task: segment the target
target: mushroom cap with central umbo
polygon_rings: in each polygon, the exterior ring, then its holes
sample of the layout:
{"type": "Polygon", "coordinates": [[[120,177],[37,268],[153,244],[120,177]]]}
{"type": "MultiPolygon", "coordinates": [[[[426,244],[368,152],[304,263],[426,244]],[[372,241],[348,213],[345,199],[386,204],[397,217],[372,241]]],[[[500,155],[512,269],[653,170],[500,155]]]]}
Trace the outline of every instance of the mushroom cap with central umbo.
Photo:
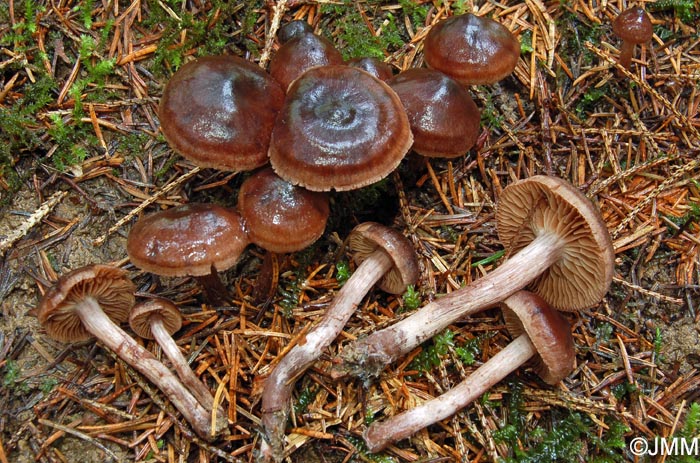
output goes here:
{"type": "Polygon", "coordinates": [[[465,155],[475,143],[479,135],[480,111],[463,85],[441,72],[423,68],[414,68],[402,72],[386,82],[399,96],[406,110],[414,139],[413,150],[424,156],[452,158],[465,155]]]}
{"type": "Polygon", "coordinates": [[[647,14],[643,8],[639,7],[632,7],[620,13],[613,22],[613,32],[624,41],[636,44],[640,44],[648,42],[653,36],[653,26],[647,14]]]}
{"type": "Polygon", "coordinates": [[[249,242],[241,217],[236,211],[216,205],[193,203],[179,206],[152,214],[139,219],[130,231],[127,241],[127,252],[132,263],[143,270],[162,276],[202,276],[211,274],[212,268],[218,271],[226,270],[234,265],[249,242]]]}
{"type": "Polygon", "coordinates": [[[514,35],[503,25],[489,18],[481,17],[469,13],[461,15],[454,16],[441,21],[431,28],[424,41],[424,55],[427,66],[442,72],[466,85],[492,84],[504,78],[513,72],[520,54],[520,44],[514,35]]]}
{"type": "Polygon", "coordinates": [[[210,56],[200,58],[183,66],[175,73],[167,84],[160,102],[159,113],[162,131],[170,146],[180,154],[200,166],[229,171],[251,170],[266,163],[270,136],[276,115],[284,100],[284,93],[279,84],[260,68],[245,60],[234,56],[210,56]]]}
{"type": "Polygon", "coordinates": [[[77,304],[89,297],[94,298],[105,314],[117,324],[128,320],[129,312],[135,302],[135,286],[124,270],[108,265],[94,264],[76,269],[60,277],[54,286],[45,293],[37,308],[37,318],[50,337],[62,342],[74,342],[86,340],[94,336],[86,330],[81,320],[74,310],[77,304]]]}
{"type": "Polygon", "coordinates": [[[413,141],[407,116],[398,96],[388,85],[360,69],[342,65],[312,67],[291,84],[273,130],[269,153],[272,166],[280,177],[311,190],[320,191],[357,189],[381,180],[395,169],[408,151],[413,141]]]}
{"type": "Polygon", "coordinates": [[[534,176],[508,186],[500,195],[496,213],[497,229],[499,238],[510,254],[515,254],[543,233],[554,233],[565,243],[558,260],[548,268],[527,287],[559,310],[570,311],[583,309],[598,304],[607,291],[612,280],[614,264],[614,250],[609,233],[597,210],[590,200],[569,183],[559,178],[547,176],[534,176]]]}

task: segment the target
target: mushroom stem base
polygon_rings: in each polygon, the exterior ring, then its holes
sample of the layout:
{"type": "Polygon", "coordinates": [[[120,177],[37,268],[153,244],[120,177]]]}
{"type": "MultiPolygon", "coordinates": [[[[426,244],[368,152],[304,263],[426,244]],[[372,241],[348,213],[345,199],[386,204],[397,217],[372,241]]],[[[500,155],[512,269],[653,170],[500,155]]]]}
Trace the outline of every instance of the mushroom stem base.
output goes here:
{"type": "Polygon", "coordinates": [[[375,422],[367,429],[364,438],[371,453],[377,452],[382,450],[392,443],[412,435],[421,429],[453,415],[479,397],[490,388],[527,361],[536,354],[535,348],[527,335],[521,335],[476,370],[458,385],[449,391],[414,408],[401,413],[381,422],[375,422]]]}

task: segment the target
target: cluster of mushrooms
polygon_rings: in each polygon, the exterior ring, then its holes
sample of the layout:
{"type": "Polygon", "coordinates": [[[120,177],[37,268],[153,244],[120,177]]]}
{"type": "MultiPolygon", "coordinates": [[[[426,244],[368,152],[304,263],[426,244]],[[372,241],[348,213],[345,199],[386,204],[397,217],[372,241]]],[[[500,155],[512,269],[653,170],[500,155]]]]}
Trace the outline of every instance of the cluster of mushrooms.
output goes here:
{"type": "MultiPolygon", "coordinates": [[[[460,157],[477,141],[480,115],[465,86],[497,82],[513,71],[520,52],[518,40],[506,28],[493,20],[468,14],[448,18],[433,26],[423,43],[426,68],[411,69],[394,76],[389,66],[372,58],[346,61],[327,39],[314,34],[305,22],[295,21],[280,29],[280,47],[267,72],[236,56],[205,56],[178,69],[164,90],[159,111],[162,131],[173,149],[199,166],[231,171],[253,171],[241,186],[236,209],[212,204],[191,203],[143,217],[132,226],[127,243],[128,257],[137,268],[163,276],[193,276],[199,280],[208,302],[217,305],[231,300],[217,273],[234,266],[249,243],[274,253],[290,253],[306,248],[323,234],[329,213],[328,190],[355,190],[384,178],[395,169],[409,150],[431,157],[460,157]]],[[[514,341],[471,374],[464,382],[437,398],[369,426],[364,437],[371,452],[379,450],[457,412],[519,366],[534,358],[535,371],[549,384],[557,384],[573,370],[575,355],[569,324],[558,311],[575,311],[596,305],[607,291],[613,276],[614,254],[609,234],[595,206],[573,186],[555,177],[535,176],[507,186],[499,197],[496,218],[499,238],[507,250],[507,259],[496,270],[460,289],[431,302],[400,322],[345,345],[330,372],[333,379],[355,376],[369,382],[387,366],[462,317],[499,305],[514,341]]],[[[134,285],[123,270],[97,263],[65,274],[45,295],[38,307],[38,316],[50,337],[69,343],[95,337],[162,390],[199,436],[210,441],[229,432],[225,412],[190,368],[171,335],[181,327],[179,311],[172,302],[155,296],[136,305],[134,285]],[[175,374],[118,326],[127,320],[136,335],[156,340],[171,363],[175,374]]],[[[358,267],[302,342],[289,350],[266,378],[262,398],[261,461],[281,461],[285,453],[285,432],[294,382],[328,348],[374,284],[390,294],[400,294],[419,279],[419,266],[411,243],[398,231],[370,221],[354,228],[347,239],[358,267]]],[[[644,12],[624,13],[627,25],[648,21],[644,12]]],[[[620,57],[622,66],[629,66],[626,47],[620,57]]],[[[615,33],[624,28],[615,21],[615,33]]]]}

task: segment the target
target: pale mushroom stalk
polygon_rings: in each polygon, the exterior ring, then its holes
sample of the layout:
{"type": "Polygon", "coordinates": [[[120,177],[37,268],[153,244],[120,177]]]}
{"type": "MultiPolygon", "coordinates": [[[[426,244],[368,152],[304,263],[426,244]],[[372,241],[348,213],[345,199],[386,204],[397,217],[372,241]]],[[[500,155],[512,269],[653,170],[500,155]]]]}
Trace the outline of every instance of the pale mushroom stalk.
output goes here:
{"type": "Polygon", "coordinates": [[[464,287],[428,304],[400,322],[351,343],[344,348],[331,373],[336,378],[350,374],[366,378],[377,375],[387,364],[406,354],[459,319],[495,305],[528,285],[551,305],[560,310],[574,311],[597,304],[607,291],[612,279],[614,263],[614,251],[609,233],[599,213],[588,199],[572,185],[558,177],[534,176],[507,186],[500,195],[496,216],[499,237],[511,254],[508,260],[492,272],[464,287]]]}
{"type": "MultiPolygon", "coordinates": [[[[189,388],[192,394],[207,410],[212,411],[215,405],[214,398],[209,390],[206,386],[193,372],[174,340],[168,332],[159,316],[150,316],[150,326],[152,334],[154,338],[170,361],[177,374],[180,378],[183,384],[189,388]]],[[[217,411],[219,417],[225,416],[223,411],[220,407],[217,411]]]]}
{"type": "Polygon", "coordinates": [[[372,222],[357,225],[350,235],[349,244],[355,251],[354,259],[359,265],[353,274],[342,287],[326,311],[322,319],[305,337],[305,342],[295,345],[280,361],[265,382],[262,399],[262,420],[265,430],[265,436],[261,445],[261,452],[264,458],[280,462],[284,456],[284,431],[289,412],[289,405],[296,378],[309,368],[340,333],[367,293],[377,282],[383,290],[393,294],[399,294],[405,291],[406,287],[416,281],[419,273],[415,253],[407,239],[397,231],[372,222]]]}
{"type": "Polygon", "coordinates": [[[75,312],[82,322],[86,330],[98,339],[107,347],[114,352],[124,361],[158,387],[192,426],[197,435],[206,440],[210,440],[218,434],[222,429],[211,429],[209,414],[188,390],[180,382],[172,372],[156,359],[154,355],[140,345],[106,316],[95,299],[91,297],[87,297],[75,305],[75,312]]]}
{"type": "Polygon", "coordinates": [[[562,239],[554,233],[546,233],[541,235],[495,270],[468,285],[424,306],[412,315],[388,327],[378,331],[345,347],[341,355],[343,361],[334,367],[332,375],[337,378],[342,377],[348,374],[365,378],[375,376],[388,364],[401,357],[442,331],[457,320],[494,306],[517,291],[525,287],[559,258],[562,247],[562,239]]]}
{"type": "Polygon", "coordinates": [[[531,359],[536,357],[535,370],[546,383],[553,385],[561,381],[573,370],[575,361],[575,350],[569,324],[560,314],[537,295],[524,291],[519,291],[501,303],[506,325],[515,339],[455,387],[439,396],[381,422],[374,422],[367,430],[364,437],[370,451],[376,452],[386,448],[389,444],[410,436],[419,430],[453,415],[482,395],[490,388],[531,359]]]}
{"type": "Polygon", "coordinates": [[[481,396],[489,389],[530,359],[536,352],[534,347],[527,335],[521,335],[509,344],[477,369],[458,385],[434,399],[427,401],[416,407],[403,412],[384,421],[373,423],[368,429],[364,437],[370,452],[379,452],[392,443],[408,437],[428,426],[451,416],[481,396]]]}

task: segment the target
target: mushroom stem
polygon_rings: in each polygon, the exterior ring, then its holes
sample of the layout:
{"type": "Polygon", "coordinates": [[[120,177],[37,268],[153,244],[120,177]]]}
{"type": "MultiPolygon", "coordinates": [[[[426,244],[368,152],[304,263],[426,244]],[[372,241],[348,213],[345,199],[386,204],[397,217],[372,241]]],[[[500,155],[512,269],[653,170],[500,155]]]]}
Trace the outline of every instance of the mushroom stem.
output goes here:
{"type": "Polygon", "coordinates": [[[266,435],[261,445],[261,451],[266,458],[279,462],[284,458],[284,431],[289,411],[289,402],[296,378],[309,368],[320,356],[325,348],[337,337],[370,288],[384,276],[394,266],[391,258],[382,249],[377,249],[362,262],[338,293],[325,313],[322,319],[307,335],[304,343],[295,345],[280,361],[265,382],[262,399],[262,420],[266,435]]]}
{"type": "MultiPolygon", "coordinates": [[[[191,393],[205,409],[213,413],[215,404],[214,398],[209,390],[206,386],[193,372],[174,340],[168,332],[164,324],[161,316],[152,314],[149,318],[149,322],[152,335],[172,364],[172,365],[183,384],[188,387],[191,393]]],[[[217,407],[215,420],[222,420],[226,418],[222,407],[217,407]]],[[[226,422],[221,422],[216,426],[226,426],[226,422]]]]}
{"type": "Polygon", "coordinates": [[[627,40],[623,40],[621,44],[619,57],[618,58],[618,63],[623,67],[628,70],[630,69],[631,65],[632,56],[634,51],[635,45],[633,42],[627,40]]]}
{"type": "Polygon", "coordinates": [[[530,283],[560,258],[565,242],[559,235],[553,232],[545,232],[538,236],[494,271],[464,287],[428,304],[407,318],[346,346],[330,373],[335,379],[350,375],[366,378],[376,376],[388,364],[411,351],[425,341],[439,333],[456,320],[494,306],[530,283]]]}
{"type": "Polygon", "coordinates": [[[392,443],[412,435],[421,429],[453,415],[479,397],[490,388],[526,362],[537,353],[535,348],[527,335],[522,334],[482,365],[459,384],[445,393],[414,408],[401,413],[381,422],[376,422],[369,426],[364,437],[370,452],[377,452],[382,450],[392,443]]]}
{"type": "Polygon", "coordinates": [[[196,276],[195,278],[204,292],[205,298],[208,303],[215,307],[229,305],[231,302],[231,295],[218,274],[215,268],[212,265],[211,273],[207,275],[196,276]]]}
{"type": "Polygon", "coordinates": [[[104,313],[95,298],[88,296],[76,304],[75,310],[86,330],[92,334],[127,363],[143,375],[164,393],[190,424],[198,436],[207,440],[212,440],[222,429],[212,429],[209,420],[209,413],[200,405],[192,394],[181,384],[173,373],[169,370],[150,353],[119,327],[104,313]]]}

